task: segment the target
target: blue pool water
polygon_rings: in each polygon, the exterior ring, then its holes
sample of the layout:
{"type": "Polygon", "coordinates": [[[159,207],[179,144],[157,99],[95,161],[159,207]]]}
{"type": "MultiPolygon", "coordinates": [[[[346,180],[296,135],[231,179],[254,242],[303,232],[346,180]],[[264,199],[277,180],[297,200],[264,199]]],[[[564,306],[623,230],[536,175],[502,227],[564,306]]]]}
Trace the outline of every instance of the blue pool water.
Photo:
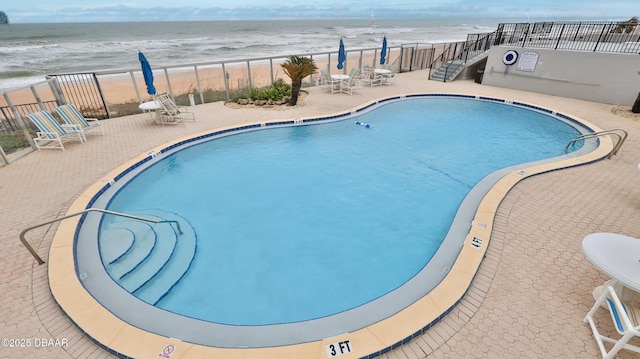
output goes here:
{"type": "Polygon", "coordinates": [[[182,279],[155,305],[168,311],[211,322],[235,325],[262,325],[297,322],[330,316],[363,305],[400,287],[424,268],[441,244],[462,201],[473,186],[490,173],[504,167],[562,155],[567,142],[581,134],[577,129],[546,114],[500,103],[457,98],[418,98],[392,102],[348,120],[323,124],[270,129],[229,136],[187,147],[150,166],[125,185],[110,202],[108,209],[128,213],[159,209],[177,214],[186,219],[195,231],[198,246],[191,266],[182,279]],[[370,124],[369,128],[356,125],[355,121],[370,124]]]}

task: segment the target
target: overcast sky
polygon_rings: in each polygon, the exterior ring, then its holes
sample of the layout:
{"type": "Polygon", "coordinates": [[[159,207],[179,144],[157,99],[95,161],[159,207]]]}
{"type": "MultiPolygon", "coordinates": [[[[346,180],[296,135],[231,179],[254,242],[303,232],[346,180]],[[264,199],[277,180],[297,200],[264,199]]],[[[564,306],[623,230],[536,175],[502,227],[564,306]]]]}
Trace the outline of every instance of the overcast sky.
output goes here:
{"type": "Polygon", "coordinates": [[[3,2],[0,9],[6,13],[11,23],[62,22],[141,21],[176,20],[235,20],[274,19],[298,19],[367,18],[373,13],[376,18],[436,18],[445,17],[462,18],[466,17],[529,18],[533,21],[544,18],[557,19],[571,19],[590,18],[598,20],[618,20],[640,15],[640,0],[587,1],[581,0],[537,0],[513,1],[491,0],[478,1],[472,0],[351,0],[347,1],[329,0],[321,1],[299,0],[272,1],[244,0],[219,1],[211,0],[146,0],[124,1],[98,0],[16,0],[3,2]]]}

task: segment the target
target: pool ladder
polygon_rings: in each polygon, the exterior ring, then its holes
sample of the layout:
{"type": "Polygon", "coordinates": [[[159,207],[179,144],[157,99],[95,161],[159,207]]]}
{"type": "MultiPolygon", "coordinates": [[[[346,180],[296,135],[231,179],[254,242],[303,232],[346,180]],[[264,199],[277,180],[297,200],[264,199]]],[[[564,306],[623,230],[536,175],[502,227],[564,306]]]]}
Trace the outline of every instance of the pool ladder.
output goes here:
{"type": "Polygon", "coordinates": [[[622,146],[628,135],[628,133],[625,129],[615,128],[617,129],[606,130],[588,134],[582,135],[575,138],[568,143],[565,149],[565,153],[568,152],[569,148],[577,142],[585,140],[591,138],[596,138],[602,136],[614,136],[618,139],[612,150],[607,157],[608,160],[619,151],[622,146]]]}
{"type": "Polygon", "coordinates": [[[90,212],[99,212],[132,219],[153,223],[175,223],[177,229],[179,234],[183,234],[179,222],[175,220],[158,220],[141,217],[118,212],[95,208],[89,208],[82,211],[74,213],[43,222],[25,229],[20,234],[20,239],[22,243],[37,261],[40,265],[44,263],[44,261],[27,241],[25,238],[25,234],[29,231],[43,226],[49,224],[73,217],[90,212]]]}

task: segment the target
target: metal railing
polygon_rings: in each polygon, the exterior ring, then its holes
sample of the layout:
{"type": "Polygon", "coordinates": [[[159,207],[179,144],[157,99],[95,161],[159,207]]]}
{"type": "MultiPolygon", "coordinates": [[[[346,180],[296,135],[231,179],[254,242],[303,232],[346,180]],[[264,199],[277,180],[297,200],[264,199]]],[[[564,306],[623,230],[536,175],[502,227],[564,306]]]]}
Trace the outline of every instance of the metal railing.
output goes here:
{"type": "MultiPolygon", "coordinates": [[[[429,78],[433,69],[441,66],[449,61],[460,60],[464,62],[496,45],[546,48],[581,51],[599,51],[629,53],[640,53],[640,25],[635,23],[601,22],[539,22],[535,23],[500,23],[496,31],[489,33],[469,34],[466,41],[439,43],[416,43],[387,48],[387,58],[397,65],[397,71],[402,72],[429,69],[429,78]]],[[[4,92],[0,100],[0,133],[22,138],[17,147],[36,149],[28,134],[33,130],[27,121],[22,121],[21,117],[37,110],[49,110],[58,105],[73,102],[85,116],[103,119],[136,113],[138,104],[144,102],[144,93],[139,89],[145,85],[141,70],[136,68],[76,74],[55,74],[47,76],[47,80],[30,86],[4,92]],[[113,78],[128,85],[112,87],[113,78]]],[[[172,98],[180,105],[189,105],[188,94],[194,94],[195,103],[231,100],[234,92],[247,88],[269,86],[282,74],[280,66],[289,56],[275,56],[228,61],[221,61],[158,67],[154,69],[157,87],[165,87],[172,98]]],[[[379,64],[380,48],[361,49],[347,50],[347,61],[343,70],[345,74],[352,68],[379,64]]],[[[315,60],[319,68],[333,69],[337,59],[337,51],[302,54],[315,60]]],[[[10,157],[20,158],[24,153],[14,157],[15,148],[5,150],[10,155],[0,155],[0,165],[11,161],[10,157]]],[[[302,86],[311,86],[317,82],[318,76],[311,75],[302,86]]]]}
{"type": "MultiPolygon", "coordinates": [[[[449,44],[447,48],[429,64],[430,71],[429,75],[431,79],[431,70],[443,66],[450,66],[449,62],[459,60],[465,63],[476,55],[488,50],[493,46],[510,46],[540,48],[563,50],[598,52],[636,53],[640,53],[640,24],[633,22],[538,22],[534,23],[499,23],[497,30],[491,33],[481,34],[469,34],[466,42],[449,44]]],[[[446,73],[443,82],[447,78],[446,73]]]]}
{"type": "Polygon", "coordinates": [[[616,128],[617,129],[606,130],[588,134],[582,135],[575,138],[568,143],[565,149],[565,154],[575,143],[591,138],[595,138],[608,135],[616,137],[617,141],[614,146],[612,150],[607,157],[608,160],[614,155],[616,155],[619,150],[622,146],[628,136],[628,132],[624,129],[616,128]]]}
{"type": "Polygon", "coordinates": [[[82,211],[70,214],[50,220],[31,226],[22,230],[19,236],[22,243],[37,261],[39,265],[44,264],[44,260],[42,259],[28,242],[25,237],[26,233],[32,230],[46,225],[91,212],[99,212],[112,215],[153,223],[175,223],[179,234],[183,234],[179,222],[175,220],[158,220],[141,217],[118,212],[95,208],[89,208],[82,211]]]}
{"type": "Polygon", "coordinates": [[[536,23],[507,23],[499,24],[498,28],[494,33],[493,45],[501,45],[582,51],[629,53],[640,53],[640,24],[632,22],[538,22],[536,23]]]}
{"type": "MultiPolygon", "coordinates": [[[[111,108],[122,102],[139,103],[144,102],[144,85],[141,69],[130,69],[99,71],[86,73],[50,74],[46,76],[46,80],[26,87],[14,89],[3,93],[4,97],[29,98],[33,101],[14,101],[15,105],[0,102],[0,133],[5,133],[21,129],[16,118],[31,112],[42,110],[51,111],[56,106],[68,103],[74,103],[85,116],[104,119],[123,115],[111,108]],[[112,88],[109,83],[115,80],[129,85],[112,88]]],[[[279,56],[165,66],[154,69],[157,86],[167,87],[167,91],[174,100],[187,101],[187,96],[177,99],[181,95],[194,94],[197,103],[213,102],[205,97],[205,92],[209,89],[220,92],[223,98],[214,99],[230,101],[234,92],[246,88],[267,86],[275,82],[282,72],[280,66],[289,56],[279,56]],[[176,79],[178,72],[181,79],[176,79]]],[[[419,43],[388,47],[386,56],[399,72],[406,72],[430,68],[436,63],[434,59],[446,60],[461,54],[460,49],[478,45],[478,40],[488,34],[471,34],[466,41],[439,43],[419,43]]],[[[376,66],[379,62],[380,48],[365,48],[363,49],[347,50],[347,59],[343,72],[347,73],[352,68],[367,65],[376,66]]],[[[315,60],[319,68],[332,69],[337,62],[337,51],[302,54],[315,60]]],[[[304,86],[312,86],[319,77],[312,75],[305,80],[304,86]]]]}

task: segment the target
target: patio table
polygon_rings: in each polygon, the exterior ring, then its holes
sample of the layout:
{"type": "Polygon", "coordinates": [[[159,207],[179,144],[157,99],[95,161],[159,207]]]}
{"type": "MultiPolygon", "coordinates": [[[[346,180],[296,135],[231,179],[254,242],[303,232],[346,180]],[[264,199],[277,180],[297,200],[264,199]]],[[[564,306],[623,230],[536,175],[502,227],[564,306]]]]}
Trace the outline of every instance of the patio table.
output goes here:
{"type": "MultiPolygon", "coordinates": [[[[626,292],[625,288],[638,292],[640,292],[640,239],[619,234],[613,233],[593,233],[586,236],[582,242],[582,247],[586,257],[597,269],[611,278],[605,285],[612,285],[616,290],[621,298],[628,298],[631,294],[626,292]]],[[[599,286],[594,292],[594,296],[598,295],[604,286],[599,286]]]]}
{"type": "Polygon", "coordinates": [[[154,111],[155,113],[155,117],[151,116],[152,121],[155,123],[159,123],[160,113],[161,108],[162,110],[162,105],[157,101],[153,100],[155,101],[150,101],[142,103],[138,107],[145,112],[150,111],[154,111]]]}
{"type": "Polygon", "coordinates": [[[350,78],[350,76],[345,74],[337,74],[335,75],[331,75],[332,82],[333,81],[339,82],[338,83],[340,92],[344,92],[343,89],[343,84],[348,82],[350,78]]]}

